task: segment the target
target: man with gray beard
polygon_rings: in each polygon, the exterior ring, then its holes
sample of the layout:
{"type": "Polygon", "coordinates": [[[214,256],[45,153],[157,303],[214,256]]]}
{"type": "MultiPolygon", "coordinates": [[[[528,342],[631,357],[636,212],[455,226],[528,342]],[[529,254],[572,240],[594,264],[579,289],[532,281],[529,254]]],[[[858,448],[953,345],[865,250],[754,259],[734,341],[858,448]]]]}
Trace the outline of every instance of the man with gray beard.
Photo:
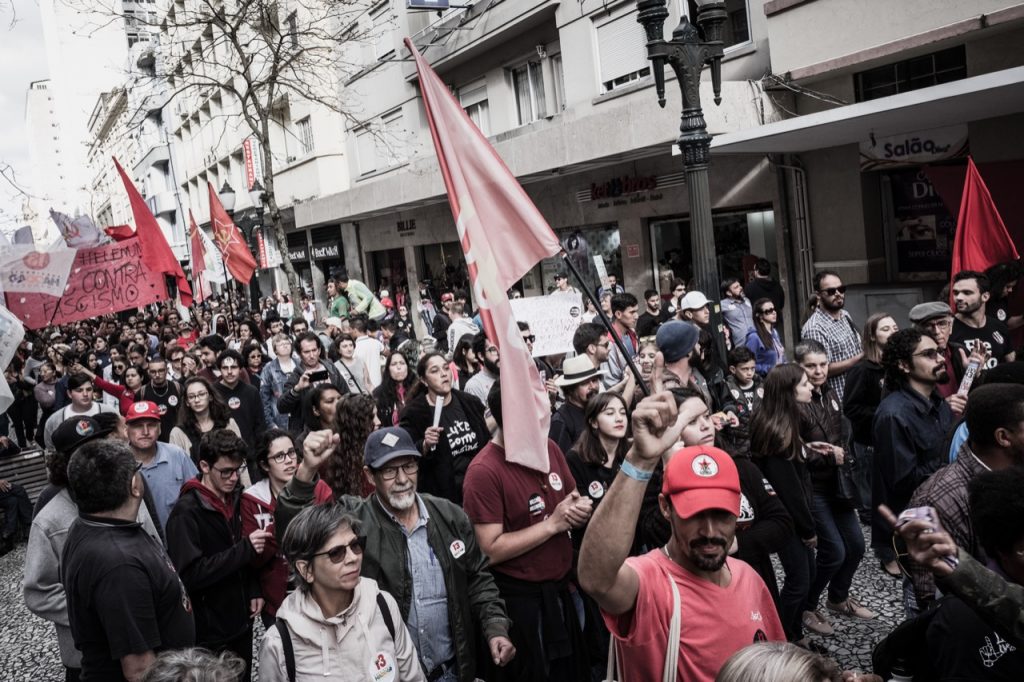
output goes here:
{"type": "MultiPolygon", "coordinates": [[[[479,624],[494,665],[503,666],[516,654],[508,635],[510,623],[487,562],[476,541],[471,522],[461,508],[445,499],[417,493],[420,453],[409,434],[400,427],[382,428],[369,436],[364,449],[364,473],[376,492],[365,499],[345,495],[336,502],[359,519],[366,539],[361,575],[373,579],[396,599],[430,681],[469,682],[479,677],[477,668],[476,633],[472,624],[479,624]]],[[[293,478],[279,495],[275,512],[275,530],[280,541],[289,523],[303,507],[312,504],[318,468],[329,459],[339,442],[339,436],[326,430],[309,433],[302,445],[304,455],[293,478]]]]}

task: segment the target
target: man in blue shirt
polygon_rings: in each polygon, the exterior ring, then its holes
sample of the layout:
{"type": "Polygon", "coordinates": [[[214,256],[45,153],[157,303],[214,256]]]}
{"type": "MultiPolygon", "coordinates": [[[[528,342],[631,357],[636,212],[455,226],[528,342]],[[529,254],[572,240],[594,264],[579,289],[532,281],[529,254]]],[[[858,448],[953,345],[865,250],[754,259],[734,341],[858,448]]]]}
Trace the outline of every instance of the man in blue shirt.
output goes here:
{"type": "Polygon", "coordinates": [[[182,485],[188,480],[195,477],[199,472],[188,454],[178,446],[158,441],[161,429],[159,408],[152,401],[144,401],[133,404],[125,418],[128,428],[129,443],[137,460],[142,464],[141,472],[152,494],[161,526],[165,527],[168,516],[178,498],[182,485]]]}

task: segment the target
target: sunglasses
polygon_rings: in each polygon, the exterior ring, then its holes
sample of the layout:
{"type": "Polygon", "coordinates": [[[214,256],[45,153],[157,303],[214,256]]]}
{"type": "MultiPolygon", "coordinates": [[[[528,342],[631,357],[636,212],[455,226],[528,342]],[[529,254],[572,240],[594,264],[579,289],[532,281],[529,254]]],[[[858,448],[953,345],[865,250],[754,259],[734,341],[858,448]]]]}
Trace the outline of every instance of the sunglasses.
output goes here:
{"type": "Polygon", "coordinates": [[[837,287],[831,287],[824,289],[820,290],[820,293],[823,293],[831,297],[837,294],[845,294],[847,289],[846,285],[842,285],[837,287]]]}
{"type": "Polygon", "coordinates": [[[534,343],[536,340],[536,336],[531,334],[532,335],[526,335],[522,337],[523,341],[529,343],[534,343]]]}
{"type": "Polygon", "coordinates": [[[759,311],[759,314],[764,315],[765,315],[777,312],[775,311],[777,310],[773,307],[769,308],[764,308],[759,311]]]}
{"type": "Polygon", "coordinates": [[[366,536],[358,536],[353,540],[346,544],[342,544],[334,547],[324,552],[313,554],[312,558],[319,556],[326,555],[332,564],[339,564],[345,560],[349,550],[357,557],[362,555],[365,548],[366,540],[366,536]]]}
{"type": "Polygon", "coordinates": [[[918,357],[923,357],[929,360],[935,360],[939,358],[942,352],[937,348],[931,348],[926,350],[918,352],[913,353],[913,356],[918,357]]]}

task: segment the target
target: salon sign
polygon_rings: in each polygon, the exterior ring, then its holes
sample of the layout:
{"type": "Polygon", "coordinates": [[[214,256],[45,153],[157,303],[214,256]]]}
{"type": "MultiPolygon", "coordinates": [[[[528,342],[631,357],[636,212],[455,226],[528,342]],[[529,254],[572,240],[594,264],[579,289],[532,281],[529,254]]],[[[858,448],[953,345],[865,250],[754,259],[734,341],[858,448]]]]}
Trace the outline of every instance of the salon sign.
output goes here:
{"type": "Polygon", "coordinates": [[[860,163],[862,171],[874,170],[901,165],[923,164],[948,159],[966,156],[968,149],[968,129],[966,125],[957,125],[948,127],[885,137],[871,135],[869,140],[860,142],[860,163]]]}

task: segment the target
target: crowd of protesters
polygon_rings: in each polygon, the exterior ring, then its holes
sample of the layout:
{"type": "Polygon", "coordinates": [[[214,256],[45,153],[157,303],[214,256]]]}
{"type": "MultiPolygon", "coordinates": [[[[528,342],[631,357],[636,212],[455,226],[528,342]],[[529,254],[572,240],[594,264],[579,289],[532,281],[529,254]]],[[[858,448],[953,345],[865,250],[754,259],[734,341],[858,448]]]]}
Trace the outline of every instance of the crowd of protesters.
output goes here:
{"type": "MultiPolygon", "coordinates": [[[[53,623],[67,680],[140,680],[253,678],[254,620],[261,619],[266,635],[256,646],[260,680],[364,679],[383,680],[878,680],[868,673],[843,672],[828,658],[835,619],[876,619],[852,591],[853,576],[871,547],[878,570],[902,584],[907,621],[875,649],[875,673],[922,675],[913,679],[1020,679],[1024,673],[1024,497],[1024,370],[1015,362],[1005,301],[1019,277],[1002,274],[998,293],[984,272],[958,272],[947,301],[921,303],[905,319],[877,311],[859,325],[845,308],[846,287],[836,271],[814,275],[813,307],[797,338],[787,339],[780,322],[786,299],[763,259],[750,282],[723,280],[717,302],[675,280],[669,293],[645,290],[642,301],[611,279],[595,294],[610,323],[606,329],[593,307],[573,335],[573,352],[535,360],[552,408],[545,473],[506,459],[503,419],[521,396],[501,394],[499,353],[464,291],[446,291],[410,310],[407,299],[339,274],[328,282],[323,316],[304,298],[297,307],[281,295],[254,310],[212,300],[184,314],[167,306],[45,329],[26,338],[5,376],[17,400],[5,416],[12,435],[0,438],[0,458],[37,445],[46,449],[49,484],[35,504],[17,483],[0,480],[1,552],[27,538],[24,597],[31,612],[53,623]],[[959,385],[980,367],[969,393],[959,385]]],[[[520,322],[523,344],[532,351],[535,335],[520,322]]],[[[557,291],[575,292],[559,272],[557,291]]]]}

